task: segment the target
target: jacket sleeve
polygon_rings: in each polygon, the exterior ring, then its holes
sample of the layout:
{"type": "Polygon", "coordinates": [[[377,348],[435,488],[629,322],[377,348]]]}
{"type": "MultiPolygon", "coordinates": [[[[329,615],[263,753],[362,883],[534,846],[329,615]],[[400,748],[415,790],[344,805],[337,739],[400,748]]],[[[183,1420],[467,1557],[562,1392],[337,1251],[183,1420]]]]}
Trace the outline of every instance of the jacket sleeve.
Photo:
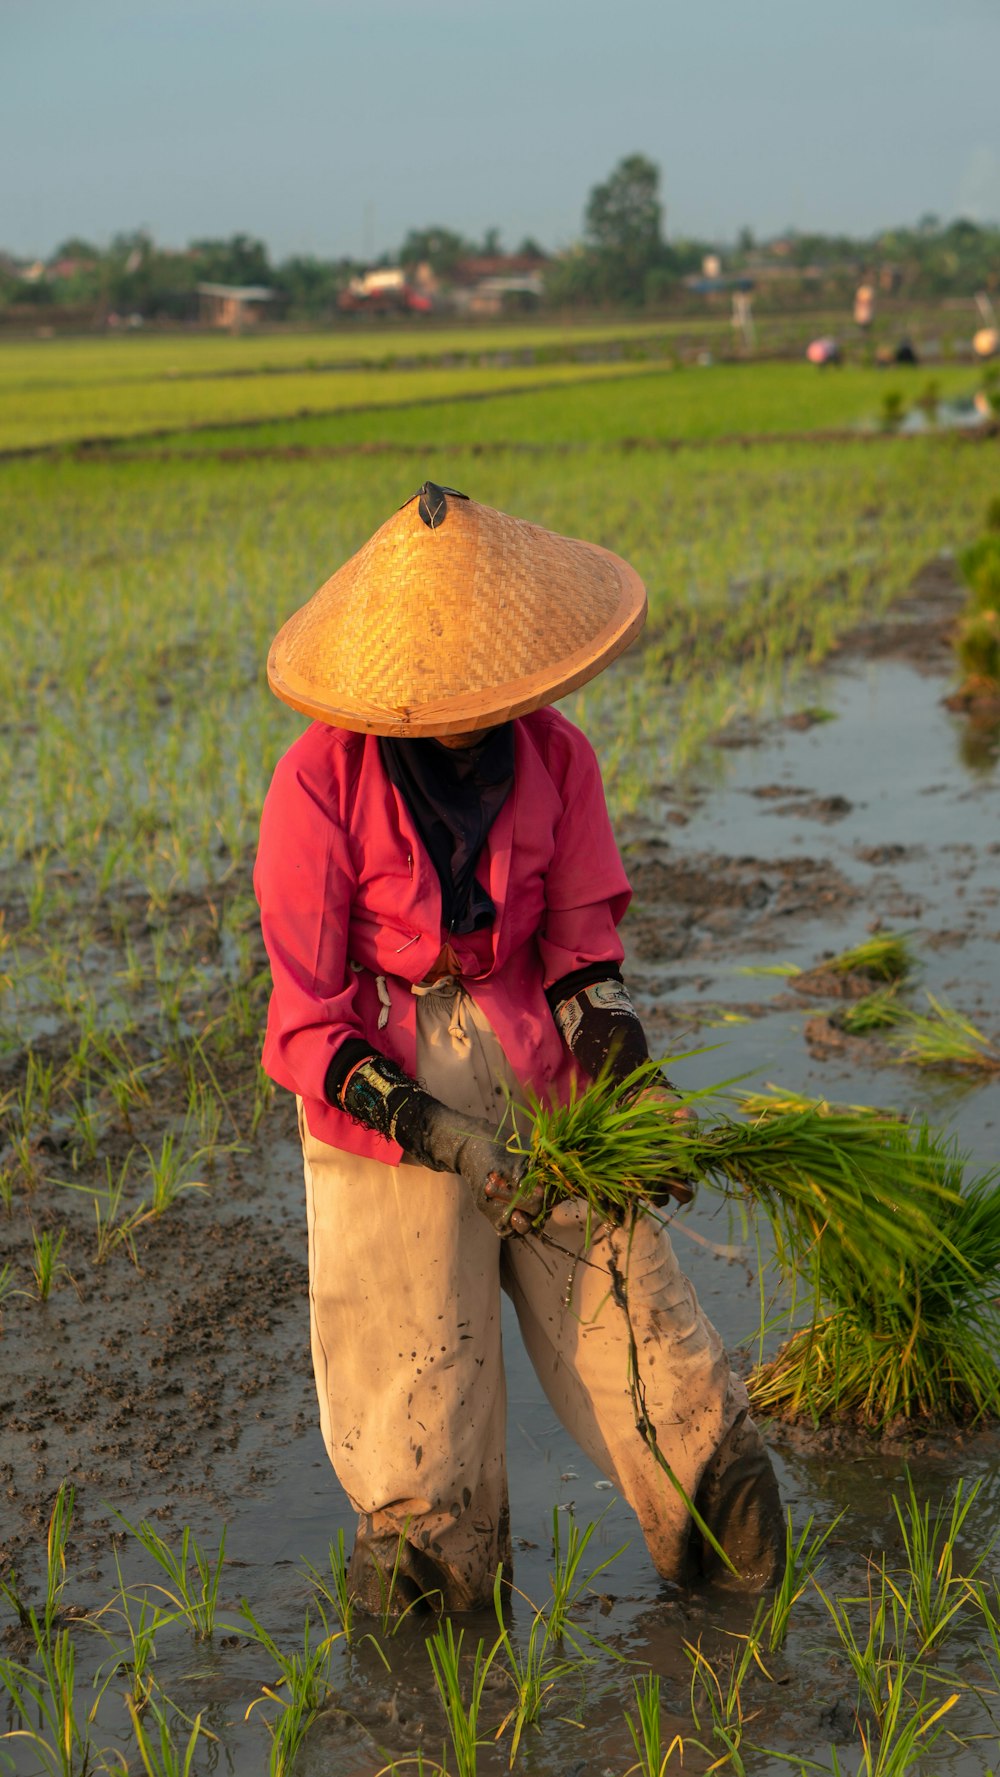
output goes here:
{"type": "Polygon", "coordinates": [[[299,742],[279,763],[264,804],[254,881],[273,983],[263,1055],[264,1069],[280,1084],[308,1099],[324,1100],[324,1080],[333,1055],[346,1038],[364,1035],[355,1013],[357,982],[348,964],[348,937],[356,880],[348,834],[342,818],[343,795],[334,770],[320,770],[320,759],[332,760],[346,773],[349,761],[331,749],[313,757],[299,742]]]}
{"type": "Polygon", "coordinates": [[[545,918],[539,938],[546,987],[593,962],[606,961],[617,968],[625,955],[617,929],[632,896],[612,832],[598,761],[587,738],[561,717],[549,743],[549,767],[560,794],[562,811],[556,831],[554,852],[545,878],[545,918]]]}

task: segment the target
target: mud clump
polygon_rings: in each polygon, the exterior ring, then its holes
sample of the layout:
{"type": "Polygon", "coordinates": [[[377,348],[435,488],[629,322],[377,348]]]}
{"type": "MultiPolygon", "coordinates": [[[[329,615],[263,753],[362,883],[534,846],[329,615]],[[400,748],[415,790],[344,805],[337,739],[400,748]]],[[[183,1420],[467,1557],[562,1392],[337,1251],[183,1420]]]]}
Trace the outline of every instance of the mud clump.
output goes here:
{"type": "Polygon", "coordinates": [[[726,858],[715,853],[675,860],[650,855],[637,847],[628,860],[635,899],[628,915],[627,935],[631,954],[644,963],[703,957],[737,947],[746,955],[780,946],[786,939],[789,921],[822,916],[832,908],[850,906],[858,897],[858,890],[828,860],[802,859],[726,858]]]}

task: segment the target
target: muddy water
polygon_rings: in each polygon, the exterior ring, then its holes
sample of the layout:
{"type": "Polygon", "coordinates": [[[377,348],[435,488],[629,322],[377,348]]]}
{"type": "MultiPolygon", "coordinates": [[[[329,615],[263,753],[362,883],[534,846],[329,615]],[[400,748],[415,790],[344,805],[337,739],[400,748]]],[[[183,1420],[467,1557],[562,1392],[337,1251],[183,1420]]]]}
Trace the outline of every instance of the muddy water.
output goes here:
{"type": "MultiPolygon", "coordinates": [[[[996,1162],[1000,1083],[933,1079],[893,1066],[875,1043],[819,1052],[806,1041],[806,1023],[823,1005],[805,1000],[781,976],[739,973],[746,965],[811,964],[882,925],[911,931],[922,962],[920,983],[1000,1036],[1000,765],[995,738],[980,736],[971,756],[965,728],[941,706],[940,652],[914,644],[919,614],[808,691],[835,719],[732,736],[721,781],[663,787],[657,809],[626,836],[637,901],[628,919],[628,971],[657,1049],[704,1051],[672,1065],[680,1084],[705,1087],[738,1076],[839,1099],[923,1110],[953,1129],[982,1168],[996,1162]]],[[[112,1592],[111,1507],[155,1519],[167,1537],[188,1522],[211,1543],[226,1522],[229,1558],[222,1587],[225,1641],[201,1650],[176,1628],[161,1636],[157,1676],[165,1692],[221,1736],[195,1768],[264,1773],[268,1749],[259,1721],[242,1718],[271,1667],[240,1630],[239,1601],[245,1597],[282,1645],[301,1642],[304,1559],[323,1569],[330,1539],[352,1520],[315,1430],[304,1298],[300,1165],[289,1106],[271,1116],[265,1167],[231,1179],[232,1198],[190,1203],[180,1230],[150,1251],[142,1286],[80,1299],[55,1297],[17,1351],[23,1397],[4,1441],[5,1543],[29,1580],[36,1574],[40,1505],[63,1472],[78,1476],[80,1508],[65,1598],[91,1615],[112,1592]],[[194,1304],[216,1289],[215,1319],[199,1322],[194,1304]]],[[[582,1526],[596,1518],[595,1559],[624,1547],[583,1612],[588,1629],[661,1674],[668,1728],[690,1732],[685,1639],[719,1651],[748,1623],[744,1606],[681,1598],[658,1583],[627,1510],[562,1432],[525,1361],[512,1316],[506,1330],[512,1513],[518,1586],[539,1603],[548,1597],[553,1507],[582,1526]]],[[[823,1526],[844,1510],[825,1569],[830,1593],[861,1595],[868,1550],[900,1550],[891,1501],[908,1460],[922,1495],[943,1499],[959,1475],[984,1481],[968,1530],[968,1548],[982,1547],[1000,1520],[1000,1441],[993,1432],[914,1445],[806,1438],[772,1432],[782,1491],[799,1524],[812,1512],[823,1526]]],[[[385,1646],[391,1673],[364,1647],[337,1668],[342,1706],[315,1726],[297,1771],[355,1777],[420,1747],[437,1754],[443,1734],[420,1628],[405,1628],[385,1646]]],[[[749,1741],[810,1758],[852,1744],[851,1682],[817,1599],[805,1600],[772,1677],[748,1684],[749,1741]]],[[[567,1680],[528,1743],[528,1768],[544,1777],[623,1773],[635,1758],[621,1711],[631,1700],[630,1672],[599,1655],[581,1681],[567,1680]]],[[[677,1244],[706,1308],[734,1350],[751,1340],[760,1316],[753,1251],[731,1213],[707,1193],[675,1222],[677,1244]]],[[[992,1763],[996,1743],[968,1751],[939,1742],[930,1768],[964,1777],[992,1763]]],[[[972,1630],[949,1641],[944,1662],[968,1682],[984,1677],[972,1630]]],[[[949,1717],[960,1734],[989,1727],[979,1707],[964,1700],[949,1717]]],[[[122,1710],[107,1700],[97,1715],[98,1742],[118,1739],[122,1710]]],[[[129,1578],[160,1578],[129,1543],[121,1556],[129,1578]]],[[[107,1652],[81,1629],[79,1666],[89,1672],[107,1652]]],[[[747,1758],[751,1771],[788,1769],[760,1753],[747,1758]]],[[[508,1704],[498,1690],[485,1714],[496,1723],[508,1704]]],[[[685,1768],[703,1770],[709,1761],[691,1750],[685,1768]]],[[[468,1625],[471,1637],[491,1631],[487,1619],[468,1625]]],[[[18,1750],[14,1770],[37,1768],[18,1750]]],[[[2,1393],[18,1398],[11,1370],[2,1393]]],[[[504,1768],[493,1751],[480,1768],[504,1768]]]]}

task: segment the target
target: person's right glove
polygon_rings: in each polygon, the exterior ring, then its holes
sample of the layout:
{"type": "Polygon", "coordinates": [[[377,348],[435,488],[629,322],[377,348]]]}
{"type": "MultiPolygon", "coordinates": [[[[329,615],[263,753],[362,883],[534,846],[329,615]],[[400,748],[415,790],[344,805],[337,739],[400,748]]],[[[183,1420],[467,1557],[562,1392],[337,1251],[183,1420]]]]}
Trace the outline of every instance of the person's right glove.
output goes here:
{"type": "Polygon", "coordinates": [[[457,1173],[469,1186],[475,1203],[501,1237],[529,1232],[543,1202],[540,1186],[525,1195],[521,1189],[527,1163],[524,1156],[510,1153],[496,1138],[496,1132],[488,1123],[443,1105],[386,1056],[374,1052],[350,1067],[342,1081],[328,1079],[328,1096],[356,1120],[399,1144],[408,1157],[431,1170],[457,1173]]]}

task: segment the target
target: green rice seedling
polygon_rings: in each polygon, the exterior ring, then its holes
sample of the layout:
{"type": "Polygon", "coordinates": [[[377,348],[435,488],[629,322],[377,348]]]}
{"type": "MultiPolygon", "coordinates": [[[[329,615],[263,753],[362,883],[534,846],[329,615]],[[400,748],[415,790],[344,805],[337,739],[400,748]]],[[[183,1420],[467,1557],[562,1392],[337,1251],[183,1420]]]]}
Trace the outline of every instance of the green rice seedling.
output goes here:
{"type": "MultiPolygon", "coordinates": [[[[203,1082],[198,1082],[202,1089],[200,1097],[195,1091],[195,1077],[192,1068],[189,1072],[189,1102],[185,1120],[185,1132],[193,1122],[200,1131],[199,1140],[206,1153],[218,1146],[218,1136],[222,1113],[227,1114],[233,1130],[236,1144],[241,1144],[242,1137],[230,1100],[221,1085],[205,1050],[205,1034],[192,1040],[194,1053],[199,1057],[215,1095],[216,1107],[220,1114],[217,1121],[206,1097],[203,1082]]],[[[218,1150],[225,1152],[239,1151],[238,1146],[218,1150]]]]}
{"type": "Polygon", "coordinates": [[[251,1114],[250,1133],[251,1139],[255,1138],[264,1119],[274,1104],[276,1093],[276,1086],[258,1062],[254,1075],[253,1105],[251,1114]]]}
{"type": "Polygon", "coordinates": [[[911,973],[916,963],[908,933],[880,933],[823,961],[819,966],[823,971],[838,974],[856,973],[886,982],[899,981],[911,973]]]}
{"type": "Polygon", "coordinates": [[[27,1052],[23,1085],[16,1098],[16,1113],[23,1133],[30,1134],[37,1129],[44,1129],[49,1121],[55,1088],[55,1066],[53,1062],[46,1063],[30,1048],[27,1052]]]}
{"type": "Polygon", "coordinates": [[[506,1657],[507,1671],[515,1689],[516,1701],[498,1727],[495,1738],[499,1741],[509,1726],[513,1724],[508,1766],[513,1769],[524,1728],[537,1724],[546,1700],[560,1679],[579,1669],[582,1661],[552,1653],[553,1633],[544,1611],[532,1606],[532,1620],[526,1643],[515,1642],[507,1625],[505,1613],[505,1585],[502,1569],[498,1568],[494,1586],[494,1607],[498,1625],[500,1643],[506,1657]]]}
{"type": "Polygon", "coordinates": [[[480,1735],[480,1716],[485,1688],[493,1662],[502,1644],[499,1640],[488,1650],[483,1638],[478,1641],[473,1655],[467,1703],[464,1698],[461,1674],[461,1655],[465,1632],[461,1629],[456,1636],[451,1618],[445,1617],[427,1643],[427,1650],[437,1690],[445,1713],[449,1737],[453,1748],[455,1777],[476,1777],[479,1750],[488,1743],[480,1735]]]}
{"type": "MultiPolygon", "coordinates": [[[[976,1579],[972,1581],[972,1601],[979,1614],[986,1636],[986,1643],[977,1642],[978,1650],[988,1670],[991,1683],[991,1695],[1000,1694],[1000,1581],[993,1575],[990,1589],[982,1580],[976,1579]]],[[[996,1728],[995,1719],[987,1707],[996,1728]]]]}
{"type": "Polygon", "coordinates": [[[684,1761],[684,1741],[680,1735],[675,1735],[664,1750],[661,1716],[660,1691],[660,1678],[658,1674],[650,1672],[633,1680],[637,1720],[634,1720],[626,1709],[625,1718],[637,1756],[637,1762],[625,1773],[625,1777],[662,1777],[676,1752],[681,1767],[684,1761]]]}
{"type": "Polygon", "coordinates": [[[812,1513],[796,1538],[791,1512],[789,1508],[786,1514],[786,1553],[782,1578],[772,1597],[761,1626],[761,1639],[766,1640],[769,1653],[776,1653],[784,1646],[794,1606],[802,1596],[819,1568],[825,1546],[845,1515],[842,1511],[824,1530],[814,1532],[812,1513]]]}
{"type": "Polygon", "coordinates": [[[11,1261],[6,1261],[0,1269],[0,1331],[2,1331],[3,1323],[3,1310],[5,1302],[15,1292],[15,1273],[11,1261]]]}
{"type": "Polygon", "coordinates": [[[108,1604],[99,1614],[103,1616],[111,1611],[123,1623],[127,1642],[126,1647],[95,1618],[90,1625],[109,1642],[113,1651],[106,1662],[107,1677],[102,1680],[103,1666],[98,1668],[95,1679],[103,1696],[117,1677],[126,1679],[124,1695],[127,1702],[139,1714],[148,1706],[155,1688],[154,1665],[156,1654],[156,1639],[159,1633],[177,1619],[177,1612],[163,1610],[143,1595],[136,1601],[125,1588],[116,1548],[115,1559],[118,1580],[117,1603],[108,1604]]]}
{"type": "Polygon", "coordinates": [[[592,1591],[597,1576],[608,1569],[629,1546],[624,1544],[593,1566],[584,1574],[581,1569],[590,1544],[602,1520],[591,1521],[581,1533],[574,1518],[555,1507],[553,1511],[553,1567],[549,1577],[553,1595],[547,1611],[547,1623],[550,1636],[555,1640],[569,1639],[577,1647],[582,1638],[597,1645],[595,1637],[571,1621],[571,1614],[586,1592],[592,1591]],[[563,1522],[569,1524],[564,1547],[561,1527],[563,1522]]]}
{"type": "Polygon", "coordinates": [[[347,1646],[353,1645],[354,1631],[355,1597],[350,1582],[343,1529],[338,1529],[336,1540],[329,1543],[328,1552],[330,1571],[329,1578],[322,1574],[309,1562],[304,1563],[315,1591],[332,1607],[347,1646]]]}
{"type": "Polygon", "coordinates": [[[10,1178],[10,1196],[12,1201],[14,1183],[19,1183],[29,1195],[33,1194],[38,1185],[38,1151],[31,1136],[22,1132],[17,1132],[11,1138],[9,1149],[13,1163],[5,1172],[10,1178]]]}
{"type": "Polygon", "coordinates": [[[189,1724],[191,1731],[185,1744],[178,1744],[172,1721],[166,1710],[150,1700],[146,1717],[132,1698],[128,1698],[128,1705],[138,1752],[146,1777],[192,1777],[194,1756],[201,1739],[213,1741],[217,1738],[203,1727],[200,1713],[189,1724]]]}
{"type": "Polygon", "coordinates": [[[397,1777],[405,1770],[414,1772],[416,1777],[450,1777],[446,1766],[426,1757],[420,1749],[415,1754],[407,1755],[384,1766],[376,1773],[374,1777],[397,1777]]]}
{"type": "Polygon", "coordinates": [[[343,1630],[331,1632],[324,1615],[320,1612],[323,1633],[317,1643],[312,1640],[312,1623],[307,1609],[304,1622],[302,1651],[285,1654],[260,1622],[245,1599],[241,1603],[241,1614],[249,1624],[255,1638],[271,1657],[281,1674],[277,1685],[262,1685],[262,1694],[248,1706],[245,1719],[264,1701],[278,1705],[278,1715],[266,1721],[271,1744],[269,1770],[272,1777],[287,1777],[311,1725],[332,1698],[331,1666],[335,1645],[342,1638],[343,1630]]]}
{"type": "Polygon", "coordinates": [[[70,1095],[70,1115],[74,1136],[72,1163],[76,1170],[82,1161],[92,1165],[96,1161],[103,1129],[103,1116],[89,1084],[80,1100],[70,1095]]]}
{"type": "Polygon", "coordinates": [[[94,1205],[97,1237],[93,1261],[95,1265],[103,1265],[119,1245],[123,1245],[136,1269],[140,1269],[135,1244],[135,1233],[149,1215],[143,1203],[127,1211],[124,1207],[124,1194],[135,1148],[129,1150],[116,1172],[109,1157],[105,1157],[105,1184],[103,1189],[68,1180],[57,1180],[53,1182],[91,1197],[94,1205]]]}
{"type": "Polygon", "coordinates": [[[906,1010],[897,999],[898,983],[894,983],[858,1000],[847,1004],[834,1015],[834,1022],[848,1034],[859,1035],[896,1026],[906,1018],[906,1010]]]}
{"type": "Polygon", "coordinates": [[[46,1549],[46,1588],[43,1620],[46,1637],[56,1620],[60,1601],[66,1580],[66,1550],[75,1508],[75,1488],[64,1480],[58,1487],[49,1521],[46,1549]]]}
{"type": "Polygon", "coordinates": [[[955,639],[955,649],[965,676],[962,692],[966,694],[980,692],[991,692],[1000,687],[1000,613],[996,610],[987,610],[974,613],[961,619],[955,639]]]}
{"type": "Polygon", "coordinates": [[[68,1231],[64,1228],[54,1237],[51,1230],[45,1230],[40,1234],[32,1228],[33,1250],[31,1268],[37,1300],[47,1301],[60,1276],[70,1277],[69,1270],[61,1260],[60,1254],[68,1231]]]}
{"type": "Polygon", "coordinates": [[[207,1641],[213,1637],[218,1601],[218,1594],[225,1557],[226,1529],[223,1525],[214,1563],[193,1537],[189,1526],[184,1526],[179,1553],[173,1550],[146,1519],[134,1525],[118,1511],[116,1515],[167,1576],[174,1590],[160,1584],[156,1587],[175,1607],[191,1626],[196,1640],[207,1641]]]}
{"type": "Polygon", "coordinates": [[[907,1009],[899,1021],[898,1034],[893,1040],[899,1062],[924,1067],[973,1069],[988,1072],[1000,1071],[1000,1052],[972,1022],[954,1008],[927,993],[927,998],[932,1010],[930,1017],[907,1009]]]}
{"type": "MultiPolygon", "coordinates": [[[[15,1178],[15,1172],[13,1168],[6,1165],[0,1165],[0,1204],[9,1219],[13,1212],[13,1201],[15,1178]]],[[[0,1286],[0,1303],[2,1303],[2,1286],[0,1286]]]]}
{"type": "Polygon", "coordinates": [[[921,1658],[939,1640],[950,1623],[973,1600],[972,1586],[977,1572],[990,1555],[996,1541],[995,1535],[978,1551],[966,1573],[956,1573],[955,1560],[956,1543],[982,1484],[977,1480],[966,1493],[963,1480],[958,1481],[951,1497],[950,1509],[939,1505],[932,1518],[930,1502],[918,1503],[911,1473],[906,1472],[907,1494],[902,1504],[894,1494],[892,1503],[901,1532],[907,1568],[902,1582],[907,1587],[910,1613],[919,1637],[919,1651],[921,1658]]]}
{"type": "MultiPolygon", "coordinates": [[[[746,1714],[743,1693],[747,1680],[755,1666],[770,1683],[772,1678],[763,1663],[760,1645],[762,1627],[766,1619],[766,1607],[762,1600],[758,1605],[750,1632],[734,1638],[743,1645],[730,1663],[729,1672],[722,1677],[699,1645],[684,1641],[684,1652],[691,1666],[690,1711],[696,1730],[702,1732],[702,1719],[699,1713],[699,1700],[710,1716],[712,1749],[722,1747],[722,1757],[715,1762],[718,1769],[729,1763],[739,1777],[744,1777],[745,1767],[741,1751],[747,1726],[755,1717],[746,1714]]],[[[700,1742],[704,1751],[709,1754],[711,1748],[700,1742]]]]}
{"type": "Polygon", "coordinates": [[[19,1577],[15,1569],[11,1568],[5,1573],[0,1573],[0,1594],[14,1614],[21,1629],[27,1631],[31,1629],[33,1613],[25,1595],[19,1590],[19,1577]]]}
{"type": "Polygon", "coordinates": [[[149,1164],[149,1176],[152,1190],[148,1208],[152,1216],[159,1217],[172,1207],[182,1193],[192,1190],[208,1190],[206,1182],[185,1179],[184,1175],[204,1157],[200,1149],[186,1154],[182,1144],[173,1132],[167,1131],[162,1136],[159,1151],[155,1153],[145,1144],[141,1144],[149,1164]]]}
{"type": "Polygon", "coordinates": [[[970,602],[974,612],[1000,612],[1000,536],[990,528],[985,535],[959,553],[958,562],[963,577],[970,590],[970,602]]]}
{"type": "Polygon", "coordinates": [[[892,432],[898,429],[906,413],[906,402],[903,393],[896,389],[887,389],[882,396],[880,423],[882,431],[892,432]]]}
{"type": "Polygon", "coordinates": [[[147,1081],[148,1076],[153,1072],[153,1064],[138,1065],[126,1055],[121,1057],[111,1056],[108,1070],[103,1079],[103,1086],[112,1099],[124,1128],[130,1136],[133,1132],[132,1117],[134,1110],[148,1108],[152,1102],[147,1081]]]}
{"type": "Polygon", "coordinates": [[[767,965],[741,965],[737,967],[735,972],[740,975],[749,977],[756,976],[772,976],[784,978],[790,978],[798,975],[802,972],[799,965],[787,962],[767,965]]]}
{"type": "Polygon", "coordinates": [[[927,1752],[941,1733],[943,1721],[960,1697],[957,1690],[944,1698],[928,1697],[928,1676],[907,1649],[912,1621],[910,1597],[902,1597],[887,1582],[884,1561],[877,1567],[870,1561],[867,1599],[867,1620],[860,1635],[851,1622],[849,1604],[856,1601],[831,1599],[817,1583],[816,1590],[828,1610],[857,1685],[857,1718],[862,1747],[861,1770],[873,1777],[902,1777],[913,1769],[915,1760],[927,1752]]]}
{"type": "Polygon", "coordinates": [[[95,1768],[98,1755],[91,1732],[93,1713],[82,1716],[76,1681],[75,1648],[67,1630],[50,1637],[44,1634],[31,1613],[36,1629],[36,1655],[39,1671],[11,1660],[0,1659],[0,1685],[7,1693],[13,1716],[25,1725],[0,1733],[0,1741],[25,1741],[50,1777],[84,1777],[95,1768]]]}

